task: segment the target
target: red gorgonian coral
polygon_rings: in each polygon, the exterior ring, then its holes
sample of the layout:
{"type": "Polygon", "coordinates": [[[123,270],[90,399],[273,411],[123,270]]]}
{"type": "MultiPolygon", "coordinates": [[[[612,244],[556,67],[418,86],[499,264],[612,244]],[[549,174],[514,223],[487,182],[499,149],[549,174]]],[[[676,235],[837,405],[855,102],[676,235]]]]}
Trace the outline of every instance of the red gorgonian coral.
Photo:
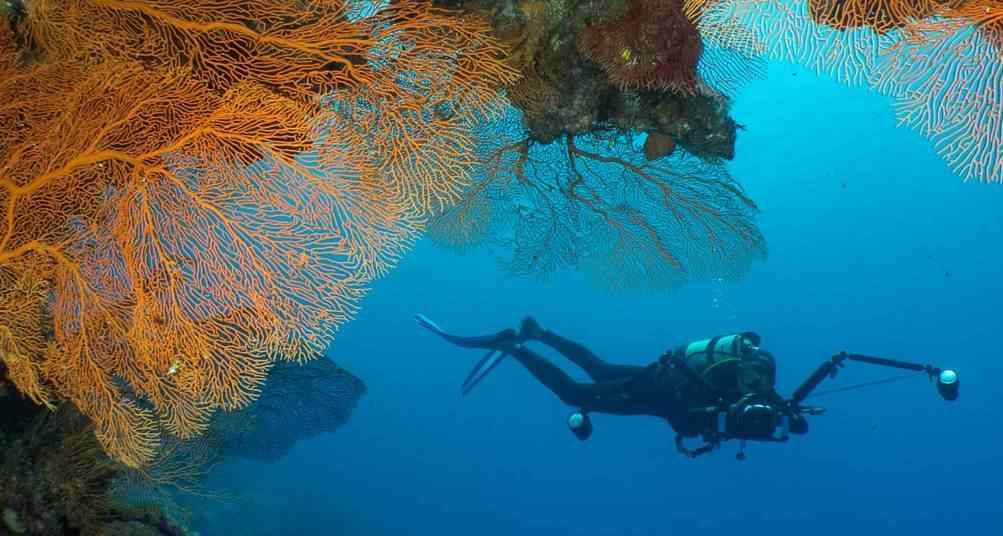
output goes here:
{"type": "Polygon", "coordinates": [[[620,18],[588,27],[580,36],[578,44],[580,51],[601,66],[612,82],[624,89],[666,89],[688,94],[695,93],[699,83],[697,68],[703,49],[697,28],[684,13],[682,0],[629,0],[628,12],[620,18]]]}

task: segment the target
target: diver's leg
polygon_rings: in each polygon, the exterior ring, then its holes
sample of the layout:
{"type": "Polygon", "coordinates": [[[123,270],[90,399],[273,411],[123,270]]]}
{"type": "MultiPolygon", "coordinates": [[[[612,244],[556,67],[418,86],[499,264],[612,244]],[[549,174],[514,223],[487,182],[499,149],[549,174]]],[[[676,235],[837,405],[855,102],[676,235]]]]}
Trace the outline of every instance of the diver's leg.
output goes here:
{"type": "Polygon", "coordinates": [[[575,381],[557,366],[522,345],[517,345],[505,351],[518,361],[545,386],[559,397],[564,403],[584,410],[623,415],[631,415],[652,414],[651,409],[630,396],[629,389],[630,378],[620,378],[613,380],[590,383],[580,383],[575,381]]]}
{"type": "Polygon", "coordinates": [[[627,378],[635,375],[642,371],[644,367],[628,365],[611,364],[601,359],[583,345],[560,336],[549,330],[544,330],[530,317],[526,317],[521,324],[520,335],[523,340],[536,340],[553,348],[585,371],[594,381],[599,382],[627,378]]]}

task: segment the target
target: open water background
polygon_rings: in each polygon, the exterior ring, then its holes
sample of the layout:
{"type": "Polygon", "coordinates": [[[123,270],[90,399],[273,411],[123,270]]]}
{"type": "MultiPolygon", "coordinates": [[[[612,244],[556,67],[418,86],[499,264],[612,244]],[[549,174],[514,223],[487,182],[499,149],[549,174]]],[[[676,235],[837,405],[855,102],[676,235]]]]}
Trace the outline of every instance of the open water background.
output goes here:
{"type": "MultiPolygon", "coordinates": [[[[203,534],[317,534],[347,536],[432,535],[578,535],[585,536],[699,534],[980,536],[999,534],[1003,523],[1003,314],[1003,186],[962,182],[951,173],[923,136],[897,125],[888,99],[862,89],[848,88],[791,65],[773,64],[768,78],[745,89],[736,100],[733,115],[743,125],[731,170],[761,207],[759,223],[769,242],[770,256],[739,283],[705,282],[669,295],[626,296],[605,294],[572,272],[546,282],[507,278],[484,251],[457,256],[423,241],[366,299],[360,316],[344,328],[328,353],[367,382],[369,390],[350,422],[338,432],[300,444],[286,459],[274,465],[232,464],[221,469],[216,481],[241,492],[244,500],[224,505],[206,503],[199,519],[203,534]],[[813,419],[811,433],[785,445],[749,446],[747,462],[736,462],[734,444],[694,462],[675,453],[671,429],[655,418],[594,416],[595,435],[581,444],[564,427],[567,409],[514,362],[505,363],[472,394],[461,400],[457,387],[480,353],[449,346],[413,324],[415,312],[423,312],[453,331],[475,334],[517,325],[523,314],[533,314],[546,327],[587,344],[607,359],[644,365],[674,345],[732,331],[755,330],[778,359],[780,392],[788,393],[825,358],[844,350],[955,367],[962,373],[961,400],[946,404],[924,378],[816,399],[830,414],[813,419]]],[[[885,377],[896,372],[851,363],[830,387],[885,377]]]]}

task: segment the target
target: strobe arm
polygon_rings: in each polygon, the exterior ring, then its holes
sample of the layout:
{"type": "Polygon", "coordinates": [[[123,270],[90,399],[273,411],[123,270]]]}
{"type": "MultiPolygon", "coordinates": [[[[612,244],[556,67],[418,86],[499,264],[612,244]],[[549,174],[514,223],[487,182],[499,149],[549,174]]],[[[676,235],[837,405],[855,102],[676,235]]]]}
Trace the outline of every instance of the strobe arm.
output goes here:
{"type": "Polygon", "coordinates": [[[927,364],[920,364],[884,358],[841,352],[823,363],[795,390],[790,401],[793,406],[798,406],[805,399],[828,377],[833,377],[837,369],[844,366],[844,362],[847,360],[919,372],[925,372],[931,379],[936,379],[938,392],[945,400],[952,401],[957,399],[960,385],[957,373],[949,369],[943,369],[927,364]]]}

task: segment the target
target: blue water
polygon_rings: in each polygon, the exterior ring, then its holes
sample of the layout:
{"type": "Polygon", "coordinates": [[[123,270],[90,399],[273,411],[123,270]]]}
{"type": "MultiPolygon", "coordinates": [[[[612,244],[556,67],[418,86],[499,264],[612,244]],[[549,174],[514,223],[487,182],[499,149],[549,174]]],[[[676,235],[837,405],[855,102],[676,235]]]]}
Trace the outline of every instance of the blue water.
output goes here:
{"type": "MultiPolygon", "coordinates": [[[[997,535],[1003,525],[1003,431],[1003,343],[1003,186],[965,183],[954,177],[921,135],[897,126],[888,100],[861,89],[847,88],[793,66],[772,65],[768,78],[745,89],[735,103],[734,117],[745,125],[731,169],[763,210],[759,221],[770,246],[769,258],[738,283],[706,282],[670,295],[611,296],[586,285],[575,273],[544,282],[507,278],[482,251],[458,257],[423,241],[369,296],[358,319],[344,327],[329,352],[339,363],[364,379],[370,388],[350,422],[338,432],[302,444],[275,465],[233,464],[223,468],[218,480],[240,491],[244,500],[206,507],[202,534],[472,535],[524,535],[813,534],[997,535]],[[515,326],[523,314],[534,314],[544,326],[585,343],[607,359],[645,365],[671,346],[735,330],[756,330],[779,361],[779,389],[786,394],[833,352],[847,350],[958,368],[963,382],[961,400],[946,404],[924,378],[817,399],[830,413],[812,420],[812,432],[785,445],[750,445],[748,461],[736,462],[734,444],[697,461],[676,454],[671,429],[655,418],[594,415],[595,435],[579,443],[563,425],[569,411],[515,362],[505,363],[465,400],[457,388],[479,353],[449,346],[414,325],[413,312],[425,313],[453,331],[475,334],[515,326]]],[[[889,371],[852,363],[830,387],[886,377],[889,371]]]]}

